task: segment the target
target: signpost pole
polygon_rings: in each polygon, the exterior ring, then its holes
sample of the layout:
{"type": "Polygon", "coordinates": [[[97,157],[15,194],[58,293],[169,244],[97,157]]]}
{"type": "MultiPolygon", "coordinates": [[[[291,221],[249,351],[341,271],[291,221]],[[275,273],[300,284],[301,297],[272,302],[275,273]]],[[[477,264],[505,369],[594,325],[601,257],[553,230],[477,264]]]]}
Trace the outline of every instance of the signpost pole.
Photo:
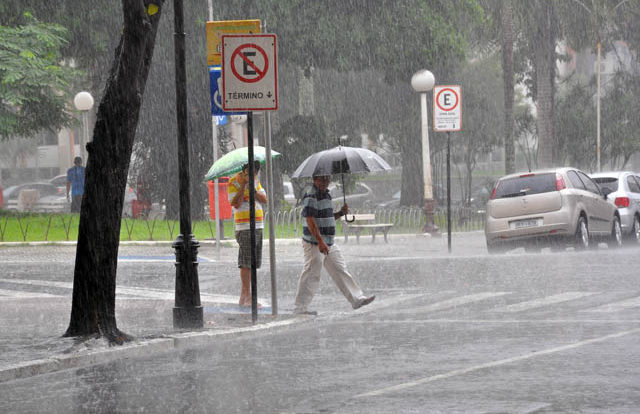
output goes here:
{"type": "MultiPolygon", "coordinates": [[[[277,110],[277,73],[276,36],[271,34],[264,35],[222,35],[222,81],[223,88],[222,108],[226,111],[234,110],[248,111],[247,121],[248,129],[247,142],[248,146],[250,210],[251,273],[252,315],[253,322],[257,322],[257,298],[255,214],[254,161],[253,111],[262,111],[277,110]]],[[[272,295],[275,296],[275,272],[272,272],[272,295]]],[[[266,155],[270,171],[270,147],[266,155]]],[[[273,296],[273,310],[275,315],[277,304],[273,296]]],[[[269,206],[269,216],[272,217],[272,206],[269,206]]],[[[273,245],[270,237],[270,250],[273,245]]],[[[272,266],[275,261],[272,255],[272,266]]],[[[270,233],[274,227],[270,225],[270,233]]],[[[269,137],[267,141],[270,146],[269,137]]]]}
{"type": "Polygon", "coordinates": [[[252,306],[252,321],[254,324],[257,320],[257,276],[256,269],[257,265],[256,248],[256,238],[255,231],[256,227],[255,220],[255,189],[254,148],[253,125],[253,112],[249,111],[247,115],[248,135],[248,153],[249,175],[249,193],[250,215],[250,227],[251,259],[251,284],[252,306]]]}
{"type": "MultiPolygon", "coordinates": [[[[219,199],[218,177],[214,181],[215,224],[216,232],[216,260],[220,261],[220,253],[221,233],[219,199]]],[[[213,163],[217,162],[218,156],[218,145],[217,132],[216,117],[212,115],[212,132],[213,154],[213,163]]]]}
{"type": "Polygon", "coordinates": [[[451,253],[451,233],[452,229],[451,224],[451,180],[450,157],[451,146],[450,143],[450,132],[447,132],[447,158],[446,162],[447,174],[447,223],[448,253],[451,253]]]}
{"type": "Polygon", "coordinates": [[[269,237],[269,248],[271,287],[271,299],[272,315],[278,315],[277,292],[276,257],[275,244],[274,212],[273,189],[273,173],[271,157],[271,129],[270,112],[265,110],[265,142],[266,164],[267,188],[267,198],[269,237]]]}
{"type": "Polygon", "coordinates": [[[461,108],[461,89],[459,85],[446,85],[444,86],[435,86],[434,91],[434,130],[437,132],[447,132],[447,148],[446,163],[447,185],[447,226],[448,252],[451,253],[452,226],[451,213],[451,178],[450,163],[451,141],[450,132],[461,130],[462,113],[461,108]]]}

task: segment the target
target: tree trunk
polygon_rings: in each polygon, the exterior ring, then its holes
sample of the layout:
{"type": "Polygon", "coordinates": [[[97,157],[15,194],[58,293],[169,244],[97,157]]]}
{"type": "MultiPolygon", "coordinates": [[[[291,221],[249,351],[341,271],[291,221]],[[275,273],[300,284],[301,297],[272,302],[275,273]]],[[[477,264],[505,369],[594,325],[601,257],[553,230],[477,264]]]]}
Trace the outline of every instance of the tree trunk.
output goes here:
{"type": "Polygon", "coordinates": [[[535,41],[534,61],[536,75],[537,105],[538,155],[538,168],[545,168],[553,166],[554,162],[553,152],[555,141],[554,114],[554,92],[555,70],[555,36],[553,35],[552,12],[553,5],[548,2],[540,2],[539,10],[540,14],[538,21],[537,35],[535,41]]]}
{"type": "Polygon", "coordinates": [[[114,342],[121,343],[129,337],[118,330],[115,315],[115,295],[117,262],[121,217],[129,165],[143,95],[152,57],[163,0],[155,0],[153,7],[147,8],[151,0],[123,0],[124,27],[98,112],[92,142],[87,145],[88,157],[77,244],[71,316],[69,326],[64,336],[102,335],[114,342]]]}
{"type": "Polygon", "coordinates": [[[504,86],[505,126],[504,140],[505,158],[505,174],[510,174],[515,172],[515,150],[513,133],[514,125],[513,104],[514,106],[514,67],[513,44],[513,6],[511,0],[503,0],[502,5],[502,31],[503,37],[502,48],[503,80],[504,86]]]}

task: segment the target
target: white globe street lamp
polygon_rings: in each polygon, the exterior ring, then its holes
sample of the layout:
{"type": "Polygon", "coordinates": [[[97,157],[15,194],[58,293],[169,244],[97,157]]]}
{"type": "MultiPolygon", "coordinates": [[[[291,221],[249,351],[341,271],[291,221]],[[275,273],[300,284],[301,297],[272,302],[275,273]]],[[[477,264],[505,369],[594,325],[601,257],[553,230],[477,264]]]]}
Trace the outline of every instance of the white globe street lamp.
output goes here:
{"type": "Polygon", "coordinates": [[[74,98],[74,105],[76,109],[82,112],[83,116],[83,135],[81,139],[80,146],[80,152],[84,162],[86,162],[85,150],[85,146],[89,139],[88,115],[88,111],[91,110],[94,104],[94,100],[92,96],[89,92],[83,91],[76,94],[74,98]]]}
{"type": "Polygon", "coordinates": [[[435,210],[435,203],[433,199],[433,191],[428,132],[429,128],[427,106],[427,92],[431,91],[435,84],[435,80],[434,75],[430,71],[423,69],[415,73],[411,79],[411,84],[414,89],[420,93],[421,109],[422,154],[423,164],[424,199],[425,205],[425,212],[427,219],[424,231],[430,233],[437,232],[438,230],[433,221],[433,214],[435,210]]]}

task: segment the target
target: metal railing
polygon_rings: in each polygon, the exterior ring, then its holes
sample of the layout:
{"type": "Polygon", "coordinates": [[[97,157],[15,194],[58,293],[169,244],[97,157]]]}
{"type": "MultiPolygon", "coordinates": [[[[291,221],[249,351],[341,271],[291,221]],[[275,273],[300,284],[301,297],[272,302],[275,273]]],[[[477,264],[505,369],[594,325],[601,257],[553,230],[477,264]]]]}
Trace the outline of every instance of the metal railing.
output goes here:
{"type": "MultiPolygon", "coordinates": [[[[65,214],[8,214],[0,216],[0,242],[13,241],[76,241],[79,215],[65,214]]],[[[158,241],[175,240],[179,231],[177,221],[152,216],[152,218],[141,219],[123,218],[120,236],[121,241],[158,241]]],[[[390,234],[408,234],[421,232],[425,222],[424,210],[415,208],[377,209],[354,209],[351,213],[374,213],[376,223],[393,223],[390,234]]],[[[274,220],[275,234],[276,238],[297,238],[302,236],[303,220],[300,206],[289,210],[275,211],[274,220]]],[[[452,208],[452,232],[463,231],[480,230],[484,228],[484,211],[465,207],[452,208]]],[[[198,240],[215,239],[215,222],[210,220],[195,221],[192,224],[192,230],[198,240]]],[[[434,219],[441,231],[446,231],[446,210],[438,209],[435,214],[434,219]]],[[[227,236],[232,226],[232,222],[227,222],[227,236]]],[[[342,236],[342,227],[337,225],[337,234],[342,236]]],[[[269,213],[265,212],[265,223],[267,223],[269,213]]]]}

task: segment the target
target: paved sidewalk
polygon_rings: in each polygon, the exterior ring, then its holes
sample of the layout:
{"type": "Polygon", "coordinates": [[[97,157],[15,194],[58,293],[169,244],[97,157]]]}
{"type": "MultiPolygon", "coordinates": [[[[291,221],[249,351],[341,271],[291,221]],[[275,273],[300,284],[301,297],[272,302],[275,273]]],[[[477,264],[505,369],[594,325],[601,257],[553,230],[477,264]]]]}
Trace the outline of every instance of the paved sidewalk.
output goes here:
{"type": "Polygon", "coordinates": [[[122,346],[110,346],[105,339],[79,340],[61,337],[69,323],[71,299],[67,297],[32,298],[0,301],[0,350],[0,382],[91,364],[108,362],[114,359],[167,351],[178,348],[197,345],[197,340],[206,341],[213,336],[226,335],[239,335],[262,329],[281,327],[303,322],[308,318],[294,317],[290,314],[271,315],[271,307],[260,308],[257,324],[252,324],[251,309],[228,303],[203,302],[204,324],[203,329],[183,330],[173,328],[173,302],[164,300],[116,299],[116,312],[119,329],[133,336],[134,340],[122,346]]]}
{"type": "MultiPolygon", "coordinates": [[[[221,295],[202,295],[205,325],[200,330],[182,331],[173,328],[172,314],[174,304],[172,300],[148,298],[116,297],[116,316],[119,329],[133,336],[135,340],[122,346],[111,346],[103,339],[80,341],[68,338],[61,338],[69,323],[71,296],[58,296],[42,293],[30,298],[28,292],[24,296],[0,301],[0,382],[29,377],[34,375],[141,355],[145,355],[208,343],[213,337],[249,334],[258,330],[284,328],[292,325],[313,321],[313,317],[291,315],[291,310],[280,307],[280,314],[276,316],[271,315],[271,308],[267,306],[261,309],[256,325],[251,322],[251,308],[242,308],[233,302],[238,298],[221,295]]],[[[420,235],[391,235],[389,245],[378,239],[374,245],[365,235],[357,245],[355,241],[344,244],[342,239],[337,241],[348,260],[374,260],[385,257],[396,258],[422,256],[440,256],[446,252],[446,237],[434,239],[420,235]]],[[[295,239],[276,240],[276,256],[278,262],[302,262],[300,241],[295,239]]],[[[123,242],[120,254],[135,254],[139,251],[163,251],[167,248],[161,242],[148,245],[128,245],[123,242]]],[[[0,254],[0,264],[10,256],[23,255],[27,261],[34,246],[10,247],[11,253],[0,254]]],[[[221,247],[220,263],[234,263],[237,256],[237,247],[221,247]]],[[[215,245],[204,243],[199,254],[217,262],[215,245]]],[[[265,259],[261,271],[268,271],[268,243],[264,243],[263,252],[265,259]]],[[[54,246],[41,249],[56,252],[60,249],[54,246]]],[[[64,253],[68,256],[70,247],[66,245],[64,253]]],[[[475,238],[484,236],[468,233],[475,238]]],[[[261,298],[261,303],[269,304],[261,298]]]]}

